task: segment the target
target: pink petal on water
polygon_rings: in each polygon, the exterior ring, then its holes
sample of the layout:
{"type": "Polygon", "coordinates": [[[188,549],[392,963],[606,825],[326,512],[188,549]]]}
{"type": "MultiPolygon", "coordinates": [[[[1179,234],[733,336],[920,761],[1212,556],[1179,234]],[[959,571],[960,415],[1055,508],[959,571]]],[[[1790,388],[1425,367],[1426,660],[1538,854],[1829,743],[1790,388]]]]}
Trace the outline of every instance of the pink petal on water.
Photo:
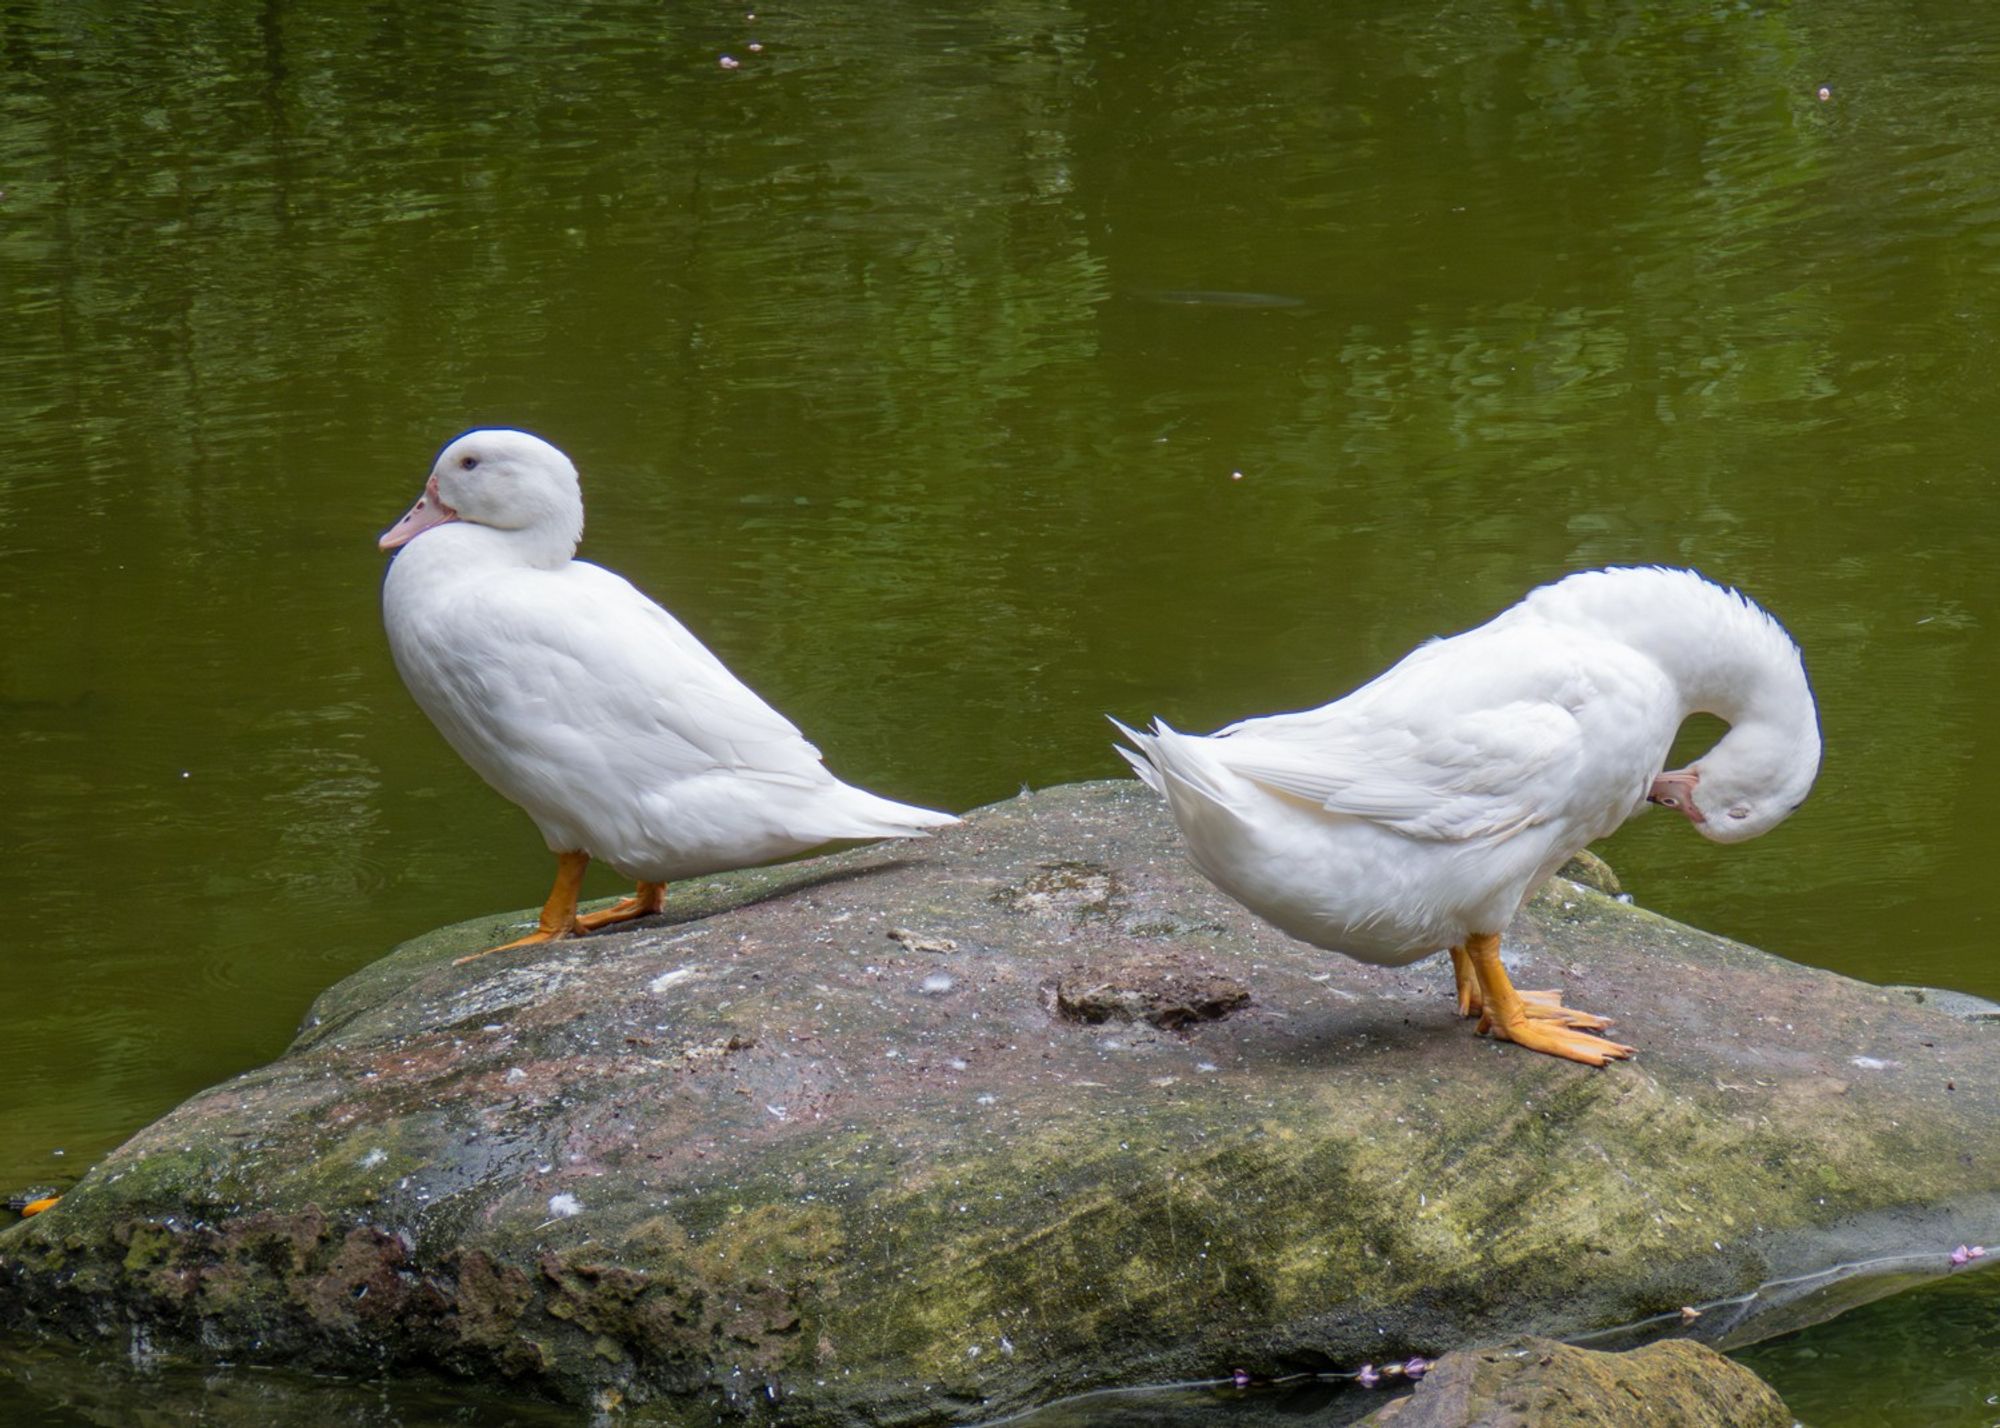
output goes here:
{"type": "Polygon", "coordinates": [[[1372,1363],[1362,1365],[1356,1376],[1357,1380],[1363,1387],[1374,1388],[1380,1381],[1381,1375],[1372,1363]]]}

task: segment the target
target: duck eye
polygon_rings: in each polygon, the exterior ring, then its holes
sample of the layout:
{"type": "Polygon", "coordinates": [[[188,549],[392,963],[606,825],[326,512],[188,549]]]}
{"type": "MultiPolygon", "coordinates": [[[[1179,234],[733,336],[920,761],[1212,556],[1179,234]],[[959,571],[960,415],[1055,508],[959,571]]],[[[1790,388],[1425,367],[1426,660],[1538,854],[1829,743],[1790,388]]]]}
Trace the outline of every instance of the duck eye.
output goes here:
{"type": "Polygon", "coordinates": [[[477,467],[479,463],[479,457],[467,455],[461,458],[460,464],[461,468],[468,471],[477,467]]]}

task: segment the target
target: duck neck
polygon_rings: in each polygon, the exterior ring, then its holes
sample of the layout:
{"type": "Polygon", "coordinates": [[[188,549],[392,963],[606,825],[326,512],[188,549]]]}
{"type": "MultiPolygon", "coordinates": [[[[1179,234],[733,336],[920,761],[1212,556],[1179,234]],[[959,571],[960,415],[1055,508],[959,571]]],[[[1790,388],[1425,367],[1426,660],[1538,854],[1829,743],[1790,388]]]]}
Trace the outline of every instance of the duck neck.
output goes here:
{"type": "Polygon", "coordinates": [[[1632,639],[1633,645],[1650,655],[1676,686],[1683,706],[1682,717],[1701,712],[1717,716],[1735,729],[1760,724],[1780,733],[1816,729],[1816,712],[1801,660],[1788,638],[1758,610],[1738,607],[1767,626],[1766,631],[1737,629],[1740,622],[1724,610],[1711,629],[1689,628],[1661,632],[1659,640],[1632,639]]]}
{"type": "Polygon", "coordinates": [[[559,569],[574,558],[578,537],[565,530],[550,530],[548,523],[521,529],[505,529],[456,520],[425,531],[397,556],[400,562],[414,555],[425,565],[462,570],[509,568],[559,569]]]}
{"type": "Polygon", "coordinates": [[[573,560],[581,537],[582,513],[580,508],[576,511],[574,523],[545,521],[529,527],[510,530],[483,528],[494,540],[496,547],[506,553],[504,559],[509,563],[544,569],[560,568],[573,560]]]}
{"type": "Polygon", "coordinates": [[[1550,616],[1563,622],[1596,627],[1650,658],[1673,684],[1682,705],[1681,719],[1698,712],[1717,715],[1736,732],[1750,725],[1774,734],[1817,743],[1817,715],[1801,658],[1791,638],[1768,614],[1744,598],[1685,570],[1644,569],[1589,572],[1546,588],[1550,616]]]}

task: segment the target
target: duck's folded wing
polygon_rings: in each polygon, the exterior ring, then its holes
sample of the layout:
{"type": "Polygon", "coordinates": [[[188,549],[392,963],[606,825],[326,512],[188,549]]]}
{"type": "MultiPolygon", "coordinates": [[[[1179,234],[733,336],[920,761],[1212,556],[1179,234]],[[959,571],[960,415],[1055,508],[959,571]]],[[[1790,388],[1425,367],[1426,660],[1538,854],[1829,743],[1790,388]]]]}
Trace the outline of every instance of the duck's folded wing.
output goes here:
{"type": "Polygon", "coordinates": [[[1326,727],[1311,739],[1260,737],[1253,724],[1236,726],[1213,750],[1233,771],[1266,787],[1320,804],[1328,811],[1373,820],[1406,835],[1444,841],[1502,837],[1549,818],[1581,765],[1583,739],[1575,718],[1560,706],[1537,701],[1516,703],[1448,718],[1377,727],[1326,727]]]}
{"type": "Polygon", "coordinates": [[[752,691],[674,617],[611,572],[577,562],[563,585],[525,583],[520,590],[493,593],[494,634],[476,654],[498,666],[483,682],[546,738],[584,740],[628,775],[683,777],[716,768],[782,783],[817,784],[829,780],[819,752],[791,722],[752,691]]]}

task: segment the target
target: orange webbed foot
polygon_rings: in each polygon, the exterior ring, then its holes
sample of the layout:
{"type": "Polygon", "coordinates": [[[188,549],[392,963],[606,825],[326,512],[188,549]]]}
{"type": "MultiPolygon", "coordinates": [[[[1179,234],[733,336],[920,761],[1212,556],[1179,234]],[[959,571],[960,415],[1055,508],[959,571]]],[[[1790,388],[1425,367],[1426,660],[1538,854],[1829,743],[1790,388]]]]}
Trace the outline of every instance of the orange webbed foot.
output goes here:
{"type": "MultiPolygon", "coordinates": [[[[1517,990],[1524,1013],[1531,1018],[1553,1021],[1573,1029],[1601,1032],[1615,1023],[1611,1019],[1563,1006],[1563,991],[1557,989],[1517,990]]],[[[1459,1016],[1469,1018],[1480,1017],[1479,1032],[1483,1034],[1490,1030],[1490,1021],[1485,1014],[1485,1004],[1471,957],[1463,946],[1450,949],[1454,967],[1459,1016]]]]}
{"type": "Polygon", "coordinates": [[[575,911],[583,874],[589,860],[585,853],[560,854],[556,884],[542,910],[536,930],[520,938],[454,959],[454,965],[462,965],[498,952],[583,935],[608,926],[658,914],[665,906],[665,883],[639,882],[634,894],[603,910],[581,915],[575,911]]]}
{"type": "Polygon", "coordinates": [[[1614,1024],[1612,1019],[1565,1006],[1562,1001],[1563,993],[1556,989],[1543,990],[1520,990],[1518,994],[1522,1000],[1524,1013],[1532,1019],[1552,1021],[1568,1028],[1589,1031],[1603,1031],[1614,1024]]]}
{"type": "Polygon", "coordinates": [[[1635,1049],[1586,1032],[1576,1031],[1542,1020],[1524,1018],[1518,1025],[1506,1026],[1482,1021],[1481,1030],[1539,1052],[1599,1067],[1615,1059],[1627,1059],[1635,1055],[1635,1049]]]}
{"type": "Polygon", "coordinates": [[[581,883],[590,860],[588,854],[580,852],[558,853],[558,871],[553,888],[539,915],[536,930],[520,938],[454,959],[453,965],[462,965],[499,952],[579,935],[579,921],[576,910],[581,883]]]}
{"type": "Polygon", "coordinates": [[[1612,1060],[1633,1057],[1635,1049],[1588,1033],[1609,1027],[1610,1020],[1562,1006],[1560,991],[1522,993],[1513,987],[1499,959],[1499,935],[1477,933],[1466,942],[1463,954],[1476,982],[1481,1014],[1477,1030],[1547,1054],[1600,1067],[1612,1060]]]}
{"type": "Polygon", "coordinates": [[[610,908],[578,916],[574,922],[580,933],[592,932],[604,927],[662,913],[665,905],[665,883],[639,882],[633,896],[624,898],[610,908]]]}
{"type": "Polygon", "coordinates": [[[497,953],[579,935],[576,922],[572,921],[567,927],[549,929],[538,927],[536,931],[516,939],[455,958],[452,965],[463,965],[497,953]]]}

